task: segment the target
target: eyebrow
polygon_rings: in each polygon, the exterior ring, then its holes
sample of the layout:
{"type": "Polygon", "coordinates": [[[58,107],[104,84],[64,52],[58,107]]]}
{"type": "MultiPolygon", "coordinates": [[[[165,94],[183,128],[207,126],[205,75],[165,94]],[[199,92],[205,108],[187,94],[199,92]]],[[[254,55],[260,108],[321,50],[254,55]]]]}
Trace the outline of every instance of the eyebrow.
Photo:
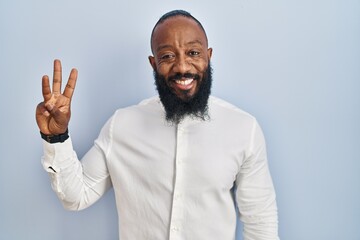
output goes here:
{"type": "Polygon", "coordinates": [[[201,41],[199,40],[195,40],[190,42],[189,42],[185,45],[189,45],[200,44],[202,46],[203,45],[201,41]]]}
{"type": "MultiPolygon", "coordinates": [[[[199,40],[193,40],[195,41],[191,41],[185,44],[187,46],[191,45],[198,44],[202,46],[203,45],[201,41],[199,40]]],[[[166,48],[171,48],[172,46],[168,44],[163,44],[165,45],[160,45],[159,48],[158,46],[156,50],[159,51],[166,48]]]]}
{"type": "Polygon", "coordinates": [[[159,48],[158,46],[156,50],[159,51],[166,48],[171,48],[171,45],[166,44],[164,45],[160,45],[159,48]]]}

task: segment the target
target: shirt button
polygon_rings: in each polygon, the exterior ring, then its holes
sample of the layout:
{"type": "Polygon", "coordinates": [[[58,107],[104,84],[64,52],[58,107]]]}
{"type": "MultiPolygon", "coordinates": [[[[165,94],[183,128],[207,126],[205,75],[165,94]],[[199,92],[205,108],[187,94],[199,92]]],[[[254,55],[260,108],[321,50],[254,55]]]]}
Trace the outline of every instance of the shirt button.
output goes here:
{"type": "Polygon", "coordinates": [[[177,227],[173,227],[172,226],[171,231],[176,232],[180,231],[179,230],[179,228],[177,227]]]}
{"type": "Polygon", "coordinates": [[[175,198],[176,200],[181,198],[181,194],[180,193],[176,193],[178,194],[175,194],[175,198]]]}
{"type": "Polygon", "coordinates": [[[184,132],[184,128],[182,127],[178,127],[178,131],[180,132],[184,132]]]}

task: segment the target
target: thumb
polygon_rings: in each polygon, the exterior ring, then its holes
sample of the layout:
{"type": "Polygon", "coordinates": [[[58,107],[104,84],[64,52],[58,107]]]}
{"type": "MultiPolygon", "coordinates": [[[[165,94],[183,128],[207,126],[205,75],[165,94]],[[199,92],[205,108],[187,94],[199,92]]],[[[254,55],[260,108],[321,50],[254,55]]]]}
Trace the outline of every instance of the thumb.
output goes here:
{"type": "Polygon", "coordinates": [[[53,118],[58,118],[60,115],[60,111],[54,104],[50,103],[45,105],[46,109],[50,112],[51,116],[55,117],[53,118]]]}
{"type": "Polygon", "coordinates": [[[46,108],[50,113],[50,114],[53,118],[59,128],[65,128],[66,130],[69,120],[66,114],[65,114],[57,107],[51,104],[49,104],[46,108]]]}

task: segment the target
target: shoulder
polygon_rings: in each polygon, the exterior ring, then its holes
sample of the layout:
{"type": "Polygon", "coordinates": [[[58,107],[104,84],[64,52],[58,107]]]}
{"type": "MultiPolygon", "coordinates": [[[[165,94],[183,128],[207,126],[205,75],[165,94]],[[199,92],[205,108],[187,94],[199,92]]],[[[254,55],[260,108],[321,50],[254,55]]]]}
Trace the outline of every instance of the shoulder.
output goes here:
{"type": "Polygon", "coordinates": [[[252,138],[256,129],[260,129],[257,119],[251,114],[228,102],[219,98],[211,96],[209,100],[209,107],[210,121],[213,125],[218,127],[220,126],[222,130],[228,137],[233,136],[247,136],[249,140],[252,138]]]}
{"type": "Polygon", "coordinates": [[[161,103],[160,100],[159,96],[154,96],[143,100],[139,102],[140,103],[134,106],[142,106],[155,105],[159,105],[161,103]]]}
{"type": "Polygon", "coordinates": [[[211,116],[217,117],[232,118],[239,120],[256,121],[255,117],[253,116],[249,113],[230,103],[224,100],[214,96],[210,96],[209,101],[209,108],[211,116]]]}
{"type": "Polygon", "coordinates": [[[126,113],[142,113],[148,109],[154,110],[155,109],[161,109],[161,104],[160,100],[158,96],[154,96],[143,100],[141,101],[137,104],[132,105],[122,108],[117,109],[115,113],[119,114],[126,113]]]}
{"type": "Polygon", "coordinates": [[[113,117],[115,121],[122,121],[120,122],[129,121],[134,121],[136,122],[140,120],[143,121],[146,119],[154,118],[158,117],[163,114],[163,111],[162,106],[160,100],[158,96],[153,96],[155,97],[148,98],[143,100],[137,104],[117,109],[114,114],[113,117]]]}

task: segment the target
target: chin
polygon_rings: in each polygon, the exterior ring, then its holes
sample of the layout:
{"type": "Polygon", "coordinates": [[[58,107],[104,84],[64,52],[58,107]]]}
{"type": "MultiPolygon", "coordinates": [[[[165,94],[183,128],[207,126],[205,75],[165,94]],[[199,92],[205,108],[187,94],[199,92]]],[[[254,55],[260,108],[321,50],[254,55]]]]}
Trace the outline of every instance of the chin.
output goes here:
{"type": "Polygon", "coordinates": [[[176,96],[184,102],[189,102],[196,94],[196,92],[191,90],[190,88],[190,90],[186,90],[181,92],[182,93],[177,93],[176,96]]]}

